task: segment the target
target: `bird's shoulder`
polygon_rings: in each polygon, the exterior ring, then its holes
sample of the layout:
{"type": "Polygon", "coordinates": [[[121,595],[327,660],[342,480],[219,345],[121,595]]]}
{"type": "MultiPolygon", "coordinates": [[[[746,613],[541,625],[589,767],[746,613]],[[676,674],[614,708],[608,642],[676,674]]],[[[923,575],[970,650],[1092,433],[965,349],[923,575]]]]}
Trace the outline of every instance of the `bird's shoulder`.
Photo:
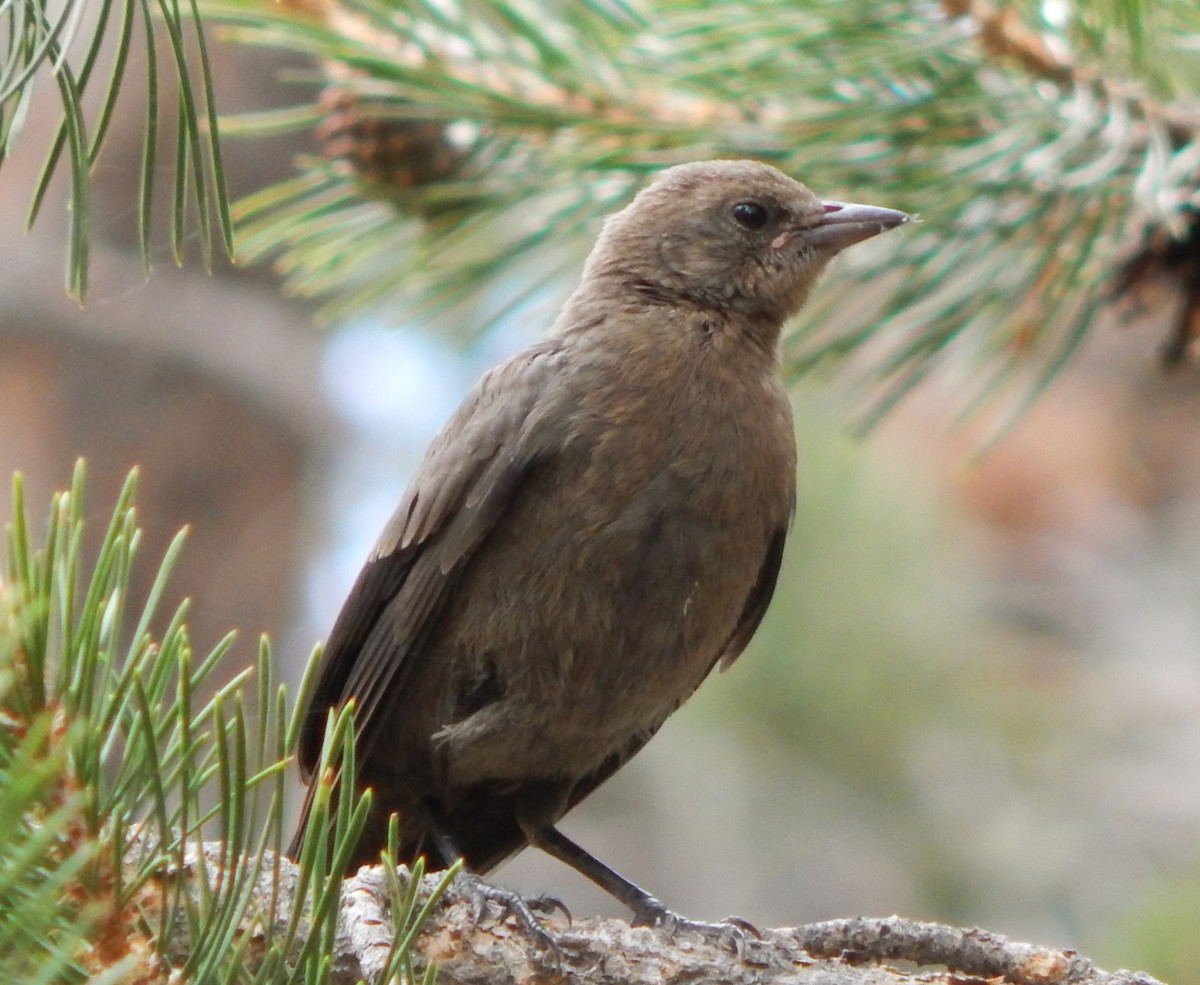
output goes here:
{"type": "Polygon", "coordinates": [[[488,489],[513,481],[512,477],[551,450],[555,440],[551,424],[560,382],[571,359],[570,347],[563,340],[550,338],[540,341],[483,374],[430,443],[399,504],[377,542],[372,557],[377,558],[402,551],[426,541],[450,519],[465,510],[469,514],[488,498],[488,489]]]}

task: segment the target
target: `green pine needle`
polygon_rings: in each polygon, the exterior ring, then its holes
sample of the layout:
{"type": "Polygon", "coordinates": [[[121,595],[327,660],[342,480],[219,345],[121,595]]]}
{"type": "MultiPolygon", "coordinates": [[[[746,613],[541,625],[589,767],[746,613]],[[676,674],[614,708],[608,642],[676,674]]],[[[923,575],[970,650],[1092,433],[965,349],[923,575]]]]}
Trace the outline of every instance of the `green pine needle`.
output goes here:
{"type": "MultiPolygon", "coordinates": [[[[0,576],[0,980],[25,982],[120,981],[176,967],[183,980],[226,985],[325,981],[339,914],[342,876],[371,804],[348,784],[324,783],[318,794],[316,831],[332,818],[332,837],[310,836],[300,859],[297,896],[285,901],[276,883],[264,904],[261,879],[278,878],[284,819],[284,787],[295,714],[272,679],[270,647],[262,640],[253,667],[229,670],[232,634],[204,656],[193,655],[185,626],[186,603],[172,613],[159,613],[169,573],[182,547],[182,533],[171,543],[145,600],[129,597],[140,537],[134,510],[137,473],[125,482],[94,562],[84,560],[84,469],[78,466],[70,490],[55,496],[41,545],[31,535],[20,477],[15,480],[5,568],[0,576]]],[[[412,967],[408,948],[434,902],[416,907],[416,881],[403,881],[389,868],[397,933],[392,968],[412,967]]],[[[354,776],[352,714],[346,709],[332,720],[321,758],[321,776],[354,776]]]]}
{"type": "Polygon", "coordinates": [[[171,216],[170,242],[177,261],[182,257],[184,240],[197,231],[202,262],[211,267],[214,250],[212,224],[215,218],[222,250],[232,255],[233,238],[209,56],[194,4],[182,11],[168,0],[100,1],[94,17],[84,17],[89,5],[83,0],[67,0],[52,14],[40,0],[15,0],[0,7],[0,171],[17,146],[31,105],[46,113],[51,107],[33,103],[35,90],[56,91],[62,117],[32,189],[27,224],[33,226],[46,204],[52,177],[65,170],[68,182],[67,294],[83,302],[88,286],[92,172],[118,113],[138,110],[120,97],[132,65],[144,72],[148,98],[143,110],[144,139],[137,208],[139,236],[145,264],[149,269],[156,153],[163,89],[174,89],[178,105],[179,151],[172,166],[176,206],[171,216]],[[145,40],[142,59],[129,57],[139,19],[145,40]],[[171,55],[164,65],[157,57],[156,42],[165,36],[171,55]]]}

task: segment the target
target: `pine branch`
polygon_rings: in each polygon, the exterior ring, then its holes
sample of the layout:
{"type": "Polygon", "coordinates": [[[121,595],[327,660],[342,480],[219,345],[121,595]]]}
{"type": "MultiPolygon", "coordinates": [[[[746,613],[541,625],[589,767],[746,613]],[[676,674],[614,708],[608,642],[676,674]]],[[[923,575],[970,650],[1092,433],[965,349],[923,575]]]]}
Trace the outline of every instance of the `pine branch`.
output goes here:
{"type": "MultiPolygon", "coordinates": [[[[481,330],[499,317],[530,313],[529,299],[561,298],[603,214],[621,206],[657,167],[699,157],[746,156],[768,159],[830,197],[865,199],[919,213],[924,225],[845,262],[787,342],[795,373],[864,351],[870,425],[936,368],[949,367],[968,382],[967,409],[1004,390],[1022,404],[1040,391],[1077,350],[1110,297],[1106,290],[1133,242],[1161,229],[1174,240],[1188,231],[1200,169],[1195,90],[1180,69],[1170,103],[1151,94],[1155,78],[1111,75],[1112,61],[1136,71],[1137,18],[1100,36],[1082,7],[1063,28],[1031,27],[1012,9],[977,0],[947,0],[941,5],[843,3],[645,4],[636,9],[504,1],[414,5],[399,12],[362,0],[281,5],[268,14],[248,3],[211,0],[206,8],[242,43],[304,51],[316,58],[328,86],[322,103],[262,121],[267,128],[306,126],[321,113],[328,157],[302,161],[302,176],[245,200],[237,209],[246,260],[274,257],[292,292],[324,299],[326,317],[345,318],[370,310],[457,318],[481,330]]],[[[1179,35],[1200,30],[1195,6],[1173,13],[1179,35]]]]}
{"type": "MultiPolygon", "coordinates": [[[[265,132],[315,129],[327,141],[328,159],[304,161],[302,173],[242,203],[239,253],[250,260],[275,256],[292,292],[324,299],[326,316],[343,319],[368,310],[442,315],[473,330],[561,295],[602,215],[622,205],[654,169],[680,160],[732,155],[765,158],[800,176],[824,194],[870,198],[925,215],[926,227],[842,270],[788,345],[796,373],[865,349],[871,423],[934,369],[949,365],[970,381],[968,408],[1003,389],[1029,400],[1070,359],[1109,300],[1106,283],[1137,290],[1136,270],[1192,283],[1174,245],[1191,241],[1200,153],[1197,147],[1197,74],[1189,45],[1200,30],[1200,11],[1182,0],[1144,4],[1115,0],[1063,7],[1058,24],[1045,23],[1042,5],[946,0],[939,5],[749,0],[731,4],[554,4],[530,0],[463,0],[390,9],[371,0],[297,0],[267,7],[251,0],[205,0],[205,8],[241,42],[311,53],[328,88],[322,101],[243,120],[238,129],[265,132]]],[[[40,213],[51,176],[65,163],[70,173],[68,290],[82,298],[88,272],[89,171],[97,162],[131,64],[146,65],[148,90],[138,212],[144,262],[149,262],[158,135],[167,112],[177,120],[170,236],[174,257],[181,260],[189,214],[194,216],[206,264],[214,236],[230,251],[232,238],[206,51],[191,6],[105,1],[86,32],[78,0],[53,17],[35,0],[8,5],[0,88],[0,165],[21,133],[38,73],[50,73],[64,113],[32,195],[31,222],[40,213]],[[154,11],[169,46],[166,60],[154,50],[154,11]],[[118,39],[105,73],[100,41],[118,39]],[[176,78],[176,106],[168,106],[163,79],[176,78]],[[84,96],[101,88],[100,105],[87,112],[84,96]],[[135,55],[139,19],[146,53],[135,55]]],[[[1192,350],[1196,305],[1187,299],[1167,352],[1177,362],[1192,350]]]]}
{"type": "MultiPolygon", "coordinates": [[[[133,510],[136,475],[130,475],[93,566],[82,559],[83,471],[79,466],[70,490],[55,497],[43,546],[32,544],[19,476],[14,485],[14,517],[8,528],[7,564],[0,582],[0,980],[18,982],[153,981],[170,974],[211,985],[326,981],[329,948],[340,919],[342,872],[370,801],[347,793],[327,794],[316,806],[317,817],[336,814],[335,836],[306,846],[285,895],[279,889],[284,777],[297,723],[288,719],[285,695],[271,682],[270,652],[263,642],[256,665],[222,680],[232,636],[198,661],[188,645],[184,606],[171,615],[157,640],[158,608],[181,538],[172,546],[143,605],[129,599],[130,576],[140,538],[133,510]],[[172,941],[182,931],[190,944],[183,955],[172,950],[172,941]],[[200,849],[206,834],[220,839],[200,849]]],[[[386,895],[399,941],[412,936],[423,915],[408,887],[391,878],[386,895]]],[[[327,769],[352,773],[350,714],[333,722],[322,755],[327,769]]],[[[388,949],[382,967],[391,975],[408,961],[407,945],[388,949]]]]}
{"type": "Polygon", "coordinates": [[[100,157],[132,65],[145,65],[144,137],[136,215],[143,263],[149,270],[152,248],[151,233],[155,204],[152,192],[155,173],[163,167],[157,156],[160,128],[169,120],[176,129],[172,170],[174,191],[169,234],[173,259],[181,264],[190,223],[196,223],[203,263],[211,268],[215,237],[225,254],[232,255],[233,237],[207,46],[193,0],[182,8],[177,0],[102,0],[92,19],[85,0],[67,0],[54,12],[40,0],[15,0],[0,7],[0,168],[14,153],[30,113],[46,113],[45,99],[35,100],[35,87],[49,79],[57,91],[62,116],[32,190],[27,226],[32,227],[45,207],[52,178],[64,168],[69,175],[67,293],[82,302],[88,287],[92,171],[100,157]],[[165,38],[169,65],[161,65],[157,45],[165,38]],[[88,109],[89,97],[101,90],[96,108],[88,109]],[[139,21],[143,38],[140,54],[135,41],[139,21]],[[105,51],[111,51],[105,72],[105,51]]]}

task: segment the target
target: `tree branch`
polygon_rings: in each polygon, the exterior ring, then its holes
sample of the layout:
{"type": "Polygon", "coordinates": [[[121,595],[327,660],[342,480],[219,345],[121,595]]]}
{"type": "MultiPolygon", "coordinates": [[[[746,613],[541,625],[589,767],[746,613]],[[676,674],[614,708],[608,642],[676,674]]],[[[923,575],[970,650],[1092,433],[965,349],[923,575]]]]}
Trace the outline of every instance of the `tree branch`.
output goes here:
{"type": "MultiPolygon", "coordinates": [[[[1012,942],[990,932],[908,920],[899,917],[847,919],[769,930],[756,938],[731,924],[729,934],[714,939],[682,931],[675,935],[609,918],[589,918],[569,923],[560,914],[545,923],[556,937],[561,953],[550,951],[518,918],[478,892],[469,879],[450,883],[415,942],[411,958],[418,973],[435,962],[440,985],[532,985],[570,980],[591,985],[661,985],[665,982],[715,981],[733,985],[767,982],[805,985],[964,985],[964,978],[1027,985],[1157,985],[1155,979],[1141,973],[1103,971],[1075,952],[1012,942]]],[[[368,866],[344,882],[330,981],[334,985],[379,980],[391,951],[393,921],[384,869],[368,866]]],[[[278,902],[272,919],[263,916],[244,931],[256,935],[246,955],[251,967],[261,959],[267,940],[285,932],[297,884],[296,863],[267,854],[250,911],[269,915],[274,892],[278,902]],[[274,881],[274,864],[278,863],[278,885],[274,881]]],[[[171,964],[181,965],[189,953],[186,922],[180,919],[167,949],[171,964]]],[[[209,885],[219,885],[222,845],[210,842],[203,847],[209,885]]],[[[418,903],[428,899],[441,881],[442,873],[425,875],[418,891],[418,903]]],[[[199,891],[194,849],[184,872],[190,894],[199,891]]],[[[411,875],[402,867],[397,871],[403,887],[411,875]]]]}
{"type": "Polygon", "coordinates": [[[1064,87],[1093,87],[1105,100],[1125,102],[1148,122],[1160,125],[1175,147],[1185,146],[1195,139],[1198,120],[1193,106],[1164,104],[1150,97],[1135,81],[1107,77],[1100,68],[1079,65],[1060,53],[1056,53],[1041,35],[1023,23],[1017,11],[1010,6],[999,6],[984,0],[942,0],[942,9],[949,18],[967,18],[975,25],[980,45],[989,57],[998,60],[1010,60],[1021,66],[1022,70],[1035,79],[1044,79],[1064,87]]]}

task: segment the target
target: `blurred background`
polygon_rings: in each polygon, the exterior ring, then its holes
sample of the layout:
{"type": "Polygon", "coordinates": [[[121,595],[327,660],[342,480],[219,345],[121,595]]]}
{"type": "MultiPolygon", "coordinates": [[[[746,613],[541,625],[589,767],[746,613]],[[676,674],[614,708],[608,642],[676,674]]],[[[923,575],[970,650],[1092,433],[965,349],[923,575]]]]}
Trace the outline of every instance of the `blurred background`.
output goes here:
{"type": "MultiPolygon", "coordinates": [[[[1165,373],[1156,352],[1187,300],[1171,278],[1147,285],[1136,306],[1111,304],[1099,313],[1085,344],[1023,416],[961,418],[954,372],[935,372],[863,438],[851,434],[863,398],[849,366],[804,379],[794,387],[801,466],[799,507],[776,599],[751,649],[729,672],[713,677],[637,758],[567,819],[563,830],[682,913],[711,920],[734,913],[765,927],[843,916],[895,914],[983,927],[1018,938],[1076,948],[1107,967],[1137,967],[1180,985],[1200,978],[1200,539],[1200,370],[1193,363],[1165,373]]],[[[67,482],[76,456],[89,460],[91,514],[104,518],[129,467],[140,467],[144,576],[180,525],[192,531],[173,589],[195,600],[191,634],[200,652],[237,628],[233,664],[251,663],[259,633],[270,634],[283,677],[295,682],[314,643],[322,638],[424,446],[479,372],[541,334],[573,272],[481,336],[463,342],[398,317],[360,317],[340,328],[315,328],[311,304],[286,298],[266,268],[176,269],[165,256],[147,281],[128,231],[141,129],[118,125],[95,176],[92,292],[84,309],[62,295],[63,189],[29,233],[21,223],[49,119],[34,112],[0,188],[0,476],[22,470],[34,510],[67,482]]],[[[258,109],[295,100],[295,58],[220,46],[213,52],[223,111],[258,109]]],[[[314,141],[298,135],[227,143],[225,165],[235,196],[281,179],[314,141]]],[[[495,875],[505,885],[562,896],[576,916],[621,910],[566,868],[529,851],[495,875]]],[[[861,186],[817,188],[822,195],[907,207],[861,186]]],[[[833,282],[820,303],[824,318],[849,296],[833,282]]],[[[880,242],[855,262],[882,263],[880,242]]],[[[930,207],[922,219],[936,231],[940,216],[930,207]]]]}

